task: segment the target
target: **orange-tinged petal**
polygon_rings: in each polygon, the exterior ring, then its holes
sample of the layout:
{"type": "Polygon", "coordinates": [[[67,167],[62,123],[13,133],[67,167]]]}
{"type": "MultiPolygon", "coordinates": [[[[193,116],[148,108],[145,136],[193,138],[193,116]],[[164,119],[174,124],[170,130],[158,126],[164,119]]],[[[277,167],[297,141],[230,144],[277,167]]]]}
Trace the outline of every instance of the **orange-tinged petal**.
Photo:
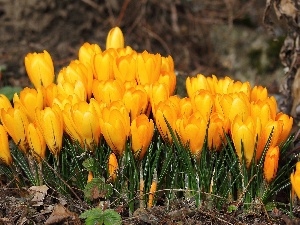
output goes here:
{"type": "Polygon", "coordinates": [[[278,139],[277,144],[281,144],[282,142],[286,141],[288,137],[290,134],[293,124],[293,118],[288,116],[289,115],[284,114],[281,112],[276,115],[276,119],[278,122],[280,119],[283,123],[282,131],[278,139]]]}
{"type": "Polygon", "coordinates": [[[116,179],[117,175],[117,171],[119,167],[118,168],[118,163],[116,155],[113,153],[111,153],[109,157],[108,166],[109,175],[112,179],[114,181],[116,179]]]}
{"type": "Polygon", "coordinates": [[[277,146],[273,147],[272,145],[268,150],[265,157],[264,166],[264,175],[267,182],[269,183],[273,180],[276,175],[278,167],[279,154],[279,147],[277,146]]]}

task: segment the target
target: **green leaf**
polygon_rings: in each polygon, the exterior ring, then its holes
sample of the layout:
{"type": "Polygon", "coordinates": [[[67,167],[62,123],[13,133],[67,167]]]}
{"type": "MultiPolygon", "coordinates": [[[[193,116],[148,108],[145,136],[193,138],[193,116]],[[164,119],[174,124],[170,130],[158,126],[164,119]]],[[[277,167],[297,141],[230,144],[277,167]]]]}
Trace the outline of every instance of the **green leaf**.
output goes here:
{"type": "Polygon", "coordinates": [[[91,158],[87,158],[89,159],[84,160],[83,164],[82,164],[84,168],[85,168],[89,171],[95,172],[94,171],[95,159],[91,158]]]}
{"type": "Polygon", "coordinates": [[[10,101],[12,100],[15,93],[19,93],[22,89],[21,87],[14,87],[10,86],[7,86],[0,88],[0,94],[4,94],[10,101]]]}
{"type": "Polygon", "coordinates": [[[108,209],[104,211],[101,210],[103,209],[98,208],[94,208],[90,210],[88,210],[86,211],[79,216],[79,218],[84,219],[86,219],[85,222],[86,225],[93,225],[97,224],[102,225],[102,224],[107,225],[117,225],[121,224],[121,217],[118,213],[111,209],[108,209]]]}
{"type": "Polygon", "coordinates": [[[231,213],[235,211],[237,211],[238,207],[235,205],[229,205],[227,209],[228,212],[231,213]]]}
{"type": "Polygon", "coordinates": [[[98,208],[94,208],[90,210],[88,210],[86,211],[79,216],[79,218],[84,219],[86,219],[85,222],[86,225],[93,225],[97,224],[102,225],[104,221],[103,220],[103,213],[102,209],[98,208]]]}
{"type": "Polygon", "coordinates": [[[103,216],[104,224],[107,225],[117,225],[121,224],[121,216],[115,211],[111,209],[108,209],[103,212],[103,216]]]}
{"type": "Polygon", "coordinates": [[[100,198],[108,198],[111,196],[112,192],[112,188],[110,184],[106,184],[104,178],[94,178],[89,182],[88,182],[84,190],[84,195],[86,199],[92,200],[100,198]]]}

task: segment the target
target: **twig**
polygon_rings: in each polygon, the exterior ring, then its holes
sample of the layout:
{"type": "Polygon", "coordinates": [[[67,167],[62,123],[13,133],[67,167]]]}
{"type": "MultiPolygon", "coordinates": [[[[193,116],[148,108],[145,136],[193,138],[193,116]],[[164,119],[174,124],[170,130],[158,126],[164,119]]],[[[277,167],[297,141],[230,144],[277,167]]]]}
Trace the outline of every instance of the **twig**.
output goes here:
{"type": "Polygon", "coordinates": [[[118,25],[120,25],[122,20],[124,16],[129,3],[130,3],[131,0],[125,0],[122,6],[118,17],[116,21],[116,25],[120,26],[118,25]]]}

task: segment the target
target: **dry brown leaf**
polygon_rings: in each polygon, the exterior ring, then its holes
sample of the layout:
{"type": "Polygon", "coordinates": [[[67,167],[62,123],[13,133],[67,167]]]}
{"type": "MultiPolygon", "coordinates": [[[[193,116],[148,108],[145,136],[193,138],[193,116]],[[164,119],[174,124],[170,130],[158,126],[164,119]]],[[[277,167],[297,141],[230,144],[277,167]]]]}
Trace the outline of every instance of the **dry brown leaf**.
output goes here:
{"type": "Polygon", "coordinates": [[[279,7],[279,12],[280,10],[281,14],[283,14],[294,19],[296,19],[298,11],[296,7],[295,6],[294,2],[291,0],[281,0],[279,7]]]}
{"type": "Polygon", "coordinates": [[[31,206],[39,206],[43,205],[43,201],[46,195],[47,195],[48,187],[45,185],[41,185],[43,186],[33,186],[28,189],[28,190],[33,197],[31,200],[31,202],[35,203],[31,206]]]}
{"type": "Polygon", "coordinates": [[[77,221],[78,219],[78,218],[75,214],[71,212],[63,206],[61,204],[57,204],[54,208],[53,212],[52,213],[48,219],[46,220],[45,225],[49,225],[58,223],[62,223],[62,222],[67,220],[70,219],[77,221]]]}

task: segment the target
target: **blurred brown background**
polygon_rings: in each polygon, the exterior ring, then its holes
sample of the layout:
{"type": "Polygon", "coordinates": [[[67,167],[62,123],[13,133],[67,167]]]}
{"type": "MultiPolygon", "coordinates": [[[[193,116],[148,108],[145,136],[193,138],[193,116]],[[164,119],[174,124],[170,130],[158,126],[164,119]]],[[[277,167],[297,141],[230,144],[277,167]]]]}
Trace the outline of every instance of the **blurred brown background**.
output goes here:
{"type": "Polygon", "coordinates": [[[40,52],[45,49],[52,55],[57,71],[77,57],[78,48],[85,42],[97,43],[104,49],[107,32],[114,26],[119,26],[123,30],[126,43],[138,51],[147,50],[154,53],[160,53],[165,56],[170,54],[175,62],[175,68],[179,72],[178,81],[179,85],[183,85],[186,75],[195,75],[199,73],[207,75],[215,74],[219,76],[228,75],[233,78],[243,81],[248,80],[253,84],[260,84],[268,87],[274,93],[278,92],[278,84],[284,73],[278,56],[286,33],[284,27],[277,26],[271,35],[262,23],[266,1],[256,0],[145,0],[79,0],[75,1],[67,0],[0,0],[0,55],[1,85],[24,86],[29,85],[24,68],[24,56],[29,52],[40,52]]]}

